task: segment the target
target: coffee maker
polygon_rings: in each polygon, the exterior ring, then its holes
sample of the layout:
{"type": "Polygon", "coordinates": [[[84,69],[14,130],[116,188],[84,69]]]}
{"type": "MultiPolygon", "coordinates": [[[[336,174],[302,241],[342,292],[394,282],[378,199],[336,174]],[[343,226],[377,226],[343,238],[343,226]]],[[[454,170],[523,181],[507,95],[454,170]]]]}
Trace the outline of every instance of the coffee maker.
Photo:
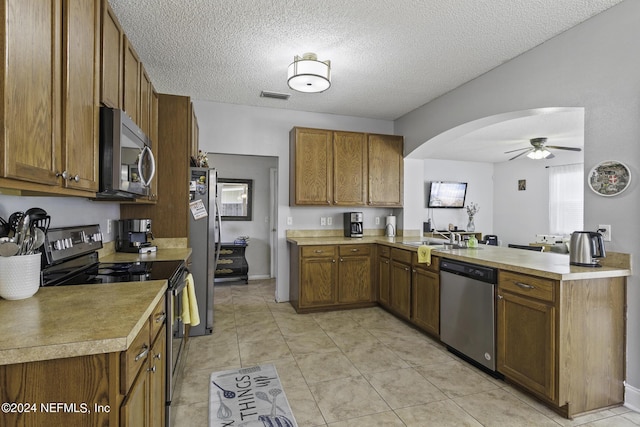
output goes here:
{"type": "Polygon", "coordinates": [[[345,212],[343,224],[344,224],[344,236],[346,237],[359,238],[363,237],[363,212],[345,212]]]}
{"type": "Polygon", "coordinates": [[[116,229],[116,252],[148,253],[157,251],[157,247],[150,244],[149,239],[153,239],[151,228],[151,219],[126,219],[117,221],[116,229]]]}

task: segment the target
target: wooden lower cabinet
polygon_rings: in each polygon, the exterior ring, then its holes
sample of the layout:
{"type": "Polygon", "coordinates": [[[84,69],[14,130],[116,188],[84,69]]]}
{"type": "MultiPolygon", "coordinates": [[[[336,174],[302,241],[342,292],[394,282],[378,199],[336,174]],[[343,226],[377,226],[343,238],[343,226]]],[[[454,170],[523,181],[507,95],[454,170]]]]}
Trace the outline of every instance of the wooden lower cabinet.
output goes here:
{"type": "MultiPolygon", "coordinates": [[[[153,427],[165,425],[165,400],[166,326],[164,317],[161,328],[154,327],[156,317],[152,315],[135,338],[127,351],[107,353],[0,366],[0,398],[1,402],[29,403],[34,405],[27,411],[0,412],[0,426],[26,427],[31,426],[85,426],[89,427],[108,426],[153,427]]],[[[154,313],[161,312],[165,299],[161,299],[154,313]]]]}
{"type": "Polygon", "coordinates": [[[378,299],[379,304],[388,309],[390,305],[390,250],[388,246],[378,245],[377,277],[378,299]]]}
{"type": "Polygon", "coordinates": [[[412,273],[412,295],[411,300],[412,304],[411,315],[411,320],[413,324],[435,336],[439,336],[440,324],[440,286],[439,273],[414,265],[412,273]]]}
{"type": "Polygon", "coordinates": [[[340,308],[351,308],[375,305],[375,298],[373,280],[372,254],[373,250],[372,245],[363,244],[349,245],[304,246],[293,245],[291,250],[290,295],[290,300],[295,309],[299,312],[340,308]]]}
{"type": "Polygon", "coordinates": [[[571,418],[578,414],[622,404],[624,399],[625,323],[625,295],[626,279],[622,277],[559,281],[499,270],[497,316],[497,369],[504,375],[506,380],[518,385],[547,403],[564,417],[571,418]]]}

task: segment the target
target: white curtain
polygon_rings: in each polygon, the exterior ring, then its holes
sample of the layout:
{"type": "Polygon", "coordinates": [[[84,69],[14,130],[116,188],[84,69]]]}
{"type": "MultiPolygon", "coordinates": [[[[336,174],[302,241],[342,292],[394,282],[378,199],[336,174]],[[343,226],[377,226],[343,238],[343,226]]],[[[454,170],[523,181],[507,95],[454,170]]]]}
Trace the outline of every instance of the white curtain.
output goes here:
{"type": "Polygon", "coordinates": [[[583,230],[584,192],[584,173],[583,164],[574,164],[570,165],[556,166],[549,167],[549,212],[550,234],[565,235],[570,234],[574,231],[583,230]]]}

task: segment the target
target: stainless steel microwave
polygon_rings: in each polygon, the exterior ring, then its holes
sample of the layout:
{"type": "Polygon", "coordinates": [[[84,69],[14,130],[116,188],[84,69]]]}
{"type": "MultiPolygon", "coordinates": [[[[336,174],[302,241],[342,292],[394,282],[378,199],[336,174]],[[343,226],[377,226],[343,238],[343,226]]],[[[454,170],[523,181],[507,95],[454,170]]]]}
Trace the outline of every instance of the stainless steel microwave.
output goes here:
{"type": "Polygon", "coordinates": [[[155,161],[151,147],[151,141],[123,110],[106,107],[101,107],[100,114],[100,181],[98,198],[127,198],[131,199],[147,196],[149,192],[149,187],[155,174],[155,161]]]}

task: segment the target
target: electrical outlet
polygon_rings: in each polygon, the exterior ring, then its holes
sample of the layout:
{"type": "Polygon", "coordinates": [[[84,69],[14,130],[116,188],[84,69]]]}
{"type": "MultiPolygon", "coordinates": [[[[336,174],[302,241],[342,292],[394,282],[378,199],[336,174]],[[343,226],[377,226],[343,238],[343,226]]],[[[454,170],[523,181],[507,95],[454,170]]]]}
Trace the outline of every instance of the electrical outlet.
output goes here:
{"type": "Polygon", "coordinates": [[[326,217],[321,217],[320,220],[320,225],[322,226],[326,226],[327,224],[327,222],[326,217]]]}
{"type": "Polygon", "coordinates": [[[327,217],[327,225],[331,226],[332,224],[332,217],[327,217]]]}
{"type": "Polygon", "coordinates": [[[106,232],[107,234],[111,234],[112,225],[112,221],[111,219],[107,219],[107,223],[106,232]]]}
{"type": "Polygon", "coordinates": [[[293,218],[291,217],[287,217],[287,225],[292,225],[293,223],[293,218]]]}
{"type": "Polygon", "coordinates": [[[375,217],[375,225],[379,225],[380,223],[380,217],[375,217]]]}
{"type": "Polygon", "coordinates": [[[605,241],[611,242],[611,225],[604,225],[600,224],[602,225],[598,225],[598,231],[602,234],[604,242],[605,241]]]}

